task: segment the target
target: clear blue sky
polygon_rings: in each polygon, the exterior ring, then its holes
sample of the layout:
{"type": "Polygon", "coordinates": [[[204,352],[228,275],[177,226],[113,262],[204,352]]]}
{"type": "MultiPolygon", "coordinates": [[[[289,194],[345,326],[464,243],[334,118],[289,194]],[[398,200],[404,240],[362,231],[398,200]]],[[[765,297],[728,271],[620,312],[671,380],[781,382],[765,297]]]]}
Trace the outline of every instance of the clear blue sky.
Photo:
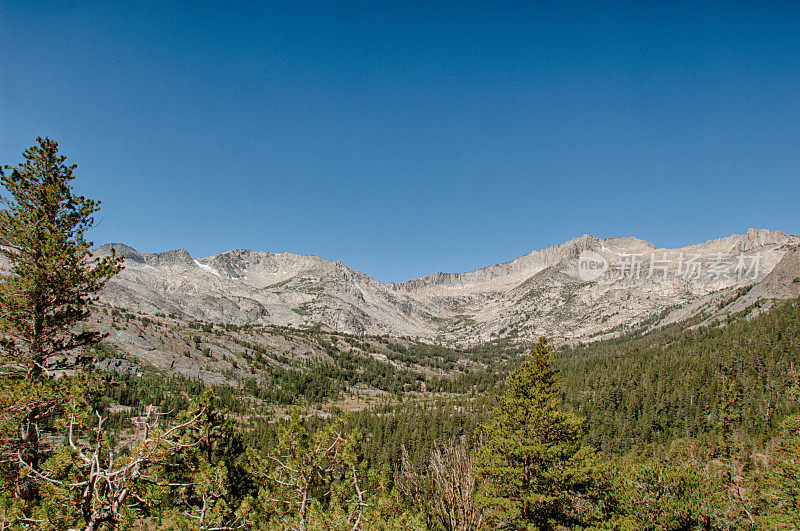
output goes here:
{"type": "Polygon", "coordinates": [[[800,233],[800,12],[799,2],[382,2],[188,3],[156,2],[0,2],[0,163],[15,164],[37,135],[53,137],[78,168],[77,191],[104,202],[92,240],[124,242],[146,252],[185,247],[196,257],[236,248],[309,253],[344,262],[382,281],[402,280],[436,271],[462,271],[496,263],[588,232],[600,237],[636,235],[662,246],[677,246],[744,231],[752,225],[800,233]]]}

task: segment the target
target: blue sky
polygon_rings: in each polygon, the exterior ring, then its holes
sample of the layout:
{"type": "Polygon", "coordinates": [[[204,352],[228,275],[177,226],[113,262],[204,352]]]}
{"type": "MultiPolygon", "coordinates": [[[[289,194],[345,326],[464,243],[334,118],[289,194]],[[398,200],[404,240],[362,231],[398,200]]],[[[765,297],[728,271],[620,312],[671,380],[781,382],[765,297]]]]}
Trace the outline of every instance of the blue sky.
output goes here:
{"type": "Polygon", "coordinates": [[[800,234],[800,5],[796,2],[395,2],[151,3],[5,2],[0,5],[0,162],[15,165],[36,136],[51,136],[78,167],[76,190],[104,203],[91,237],[97,243],[120,240],[148,253],[182,247],[199,257],[235,248],[308,253],[339,260],[378,279],[395,282],[437,271],[464,271],[502,261],[588,232],[599,237],[635,235],[665,248],[703,241],[756,226],[800,234]]]}

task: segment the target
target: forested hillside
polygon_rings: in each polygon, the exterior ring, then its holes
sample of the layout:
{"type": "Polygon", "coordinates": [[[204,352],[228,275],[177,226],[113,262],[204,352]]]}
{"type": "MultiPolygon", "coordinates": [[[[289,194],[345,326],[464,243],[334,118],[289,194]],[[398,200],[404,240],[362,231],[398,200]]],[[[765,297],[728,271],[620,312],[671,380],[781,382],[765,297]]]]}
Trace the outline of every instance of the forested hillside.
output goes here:
{"type": "Polygon", "coordinates": [[[742,435],[762,441],[775,434],[782,420],[797,407],[786,397],[786,390],[797,380],[800,367],[800,305],[794,300],[778,305],[769,312],[750,319],[731,317],[729,325],[717,327],[701,327],[685,330],[683,324],[639,337],[628,337],[562,350],[559,359],[565,403],[587,418],[590,441],[608,453],[621,453],[653,443],[663,444],[677,437],[696,437],[718,430],[722,422],[733,422],[732,428],[742,435]],[[736,413],[727,418],[726,409],[736,413]]]}

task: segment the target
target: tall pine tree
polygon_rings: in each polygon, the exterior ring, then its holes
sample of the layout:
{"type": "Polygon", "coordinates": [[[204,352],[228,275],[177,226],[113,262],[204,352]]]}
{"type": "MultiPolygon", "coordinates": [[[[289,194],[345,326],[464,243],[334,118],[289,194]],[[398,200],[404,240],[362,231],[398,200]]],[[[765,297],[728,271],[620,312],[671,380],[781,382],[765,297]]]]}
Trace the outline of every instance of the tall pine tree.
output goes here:
{"type": "Polygon", "coordinates": [[[543,337],[518,370],[510,376],[490,421],[481,427],[483,446],[475,458],[476,475],[479,481],[478,503],[486,509],[488,521],[502,529],[552,529],[562,525],[572,527],[585,523],[599,516],[598,482],[602,476],[594,450],[582,443],[583,421],[573,413],[562,410],[554,366],[555,350],[543,337]]]}
{"type": "Polygon", "coordinates": [[[10,195],[1,198],[4,208],[0,213],[0,252],[8,262],[9,273],[0,280],[0,361],[5,372],[34,377],[47,370],[58,356],[97,341],[100,337],[96,332],[76,330],[75,326],[89,316],[89,297],[101,289],[108,280],[121,269],[121,259],[109,256],[93,261],[89,259],[91,242],[84,239],[85,231],[93,225],[92,214],[99,210],[100,202],[73,194],[70,186],[76,166],[64,164],[66,157],[58,153],[58,144],[48,138],[37,138],[37,144],[24,151],[24,160],[16,169],[6,165],[7,174],[0,170],[0,181],[10,195]]]}
{"type": "MultiPolygon", "coordinates": [[[[0,457],[4,473],[14,474],[14,466],[6,467],[10,463],[26,462],[23,472],[37,469],[40,461],[40,426],[45,418],[55,413],[63,403],[62,393],[51,379],[51,369],[65,367],[70,352],[98,341],[100,334],[79,328],[80,323],[89,316],[89,299],[120,269],[122,260],[112,256],[92,260],[90,253],[91,242],[84,240],[85,231],[93,225],[92,214],[99,209],[99,202],[73,194],[70,185],[76,165],[65,165],[66,157],[59,154],[57,142],[46,138],[37,138],[36,144],[24,151],[24,161],[15,168],[7,166],[0,170],[0,181],[9,195],[0,198],[0,254],[5,259],[0,277],[0,418],[0,457]]],[[[14,481],[18,496],[28,498],[35,496],[35,484],[28,481],[14,481]]]]}

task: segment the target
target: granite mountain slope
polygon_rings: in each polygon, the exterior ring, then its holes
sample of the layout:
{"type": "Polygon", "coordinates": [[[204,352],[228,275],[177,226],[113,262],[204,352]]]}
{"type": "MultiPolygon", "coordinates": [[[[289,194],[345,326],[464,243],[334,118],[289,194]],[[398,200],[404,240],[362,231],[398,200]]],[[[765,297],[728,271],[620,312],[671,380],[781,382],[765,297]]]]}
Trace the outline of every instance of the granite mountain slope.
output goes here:
{"type": "Polygon", "coordinates": [[[195,319],[220,323],[278,325],[301,328],[318,326],[352,334],[386,335],[467,345],[502,338],[524,341],[543,335],[570,342],[600,338],[637,327],[658,325],[705,313],[711,317],[733,311],[767,307],[771,300],[800,295],[799,237],[762,229],[751,229],[746,233],[676,249],[657,249],[648,241],[630,237],[601,239],[587,235],[519,257],[515,260],[464,273],[436,273],[406,282],[384,284],[337,261],[333,262],[314,256],[244,250],[234,250],[194,260],[185,249],[145,255],[123,244],[108,244],[94,251],[103,255],[112,249],[126,258],[126,269],[109,283],[101,294],[101,302],[138,312],[172,314],[187,320],[195,319]],[[582,257],[588,253],[607,264],[607,271],[600,278],[585,280],[579,272],[582,257]]]}

